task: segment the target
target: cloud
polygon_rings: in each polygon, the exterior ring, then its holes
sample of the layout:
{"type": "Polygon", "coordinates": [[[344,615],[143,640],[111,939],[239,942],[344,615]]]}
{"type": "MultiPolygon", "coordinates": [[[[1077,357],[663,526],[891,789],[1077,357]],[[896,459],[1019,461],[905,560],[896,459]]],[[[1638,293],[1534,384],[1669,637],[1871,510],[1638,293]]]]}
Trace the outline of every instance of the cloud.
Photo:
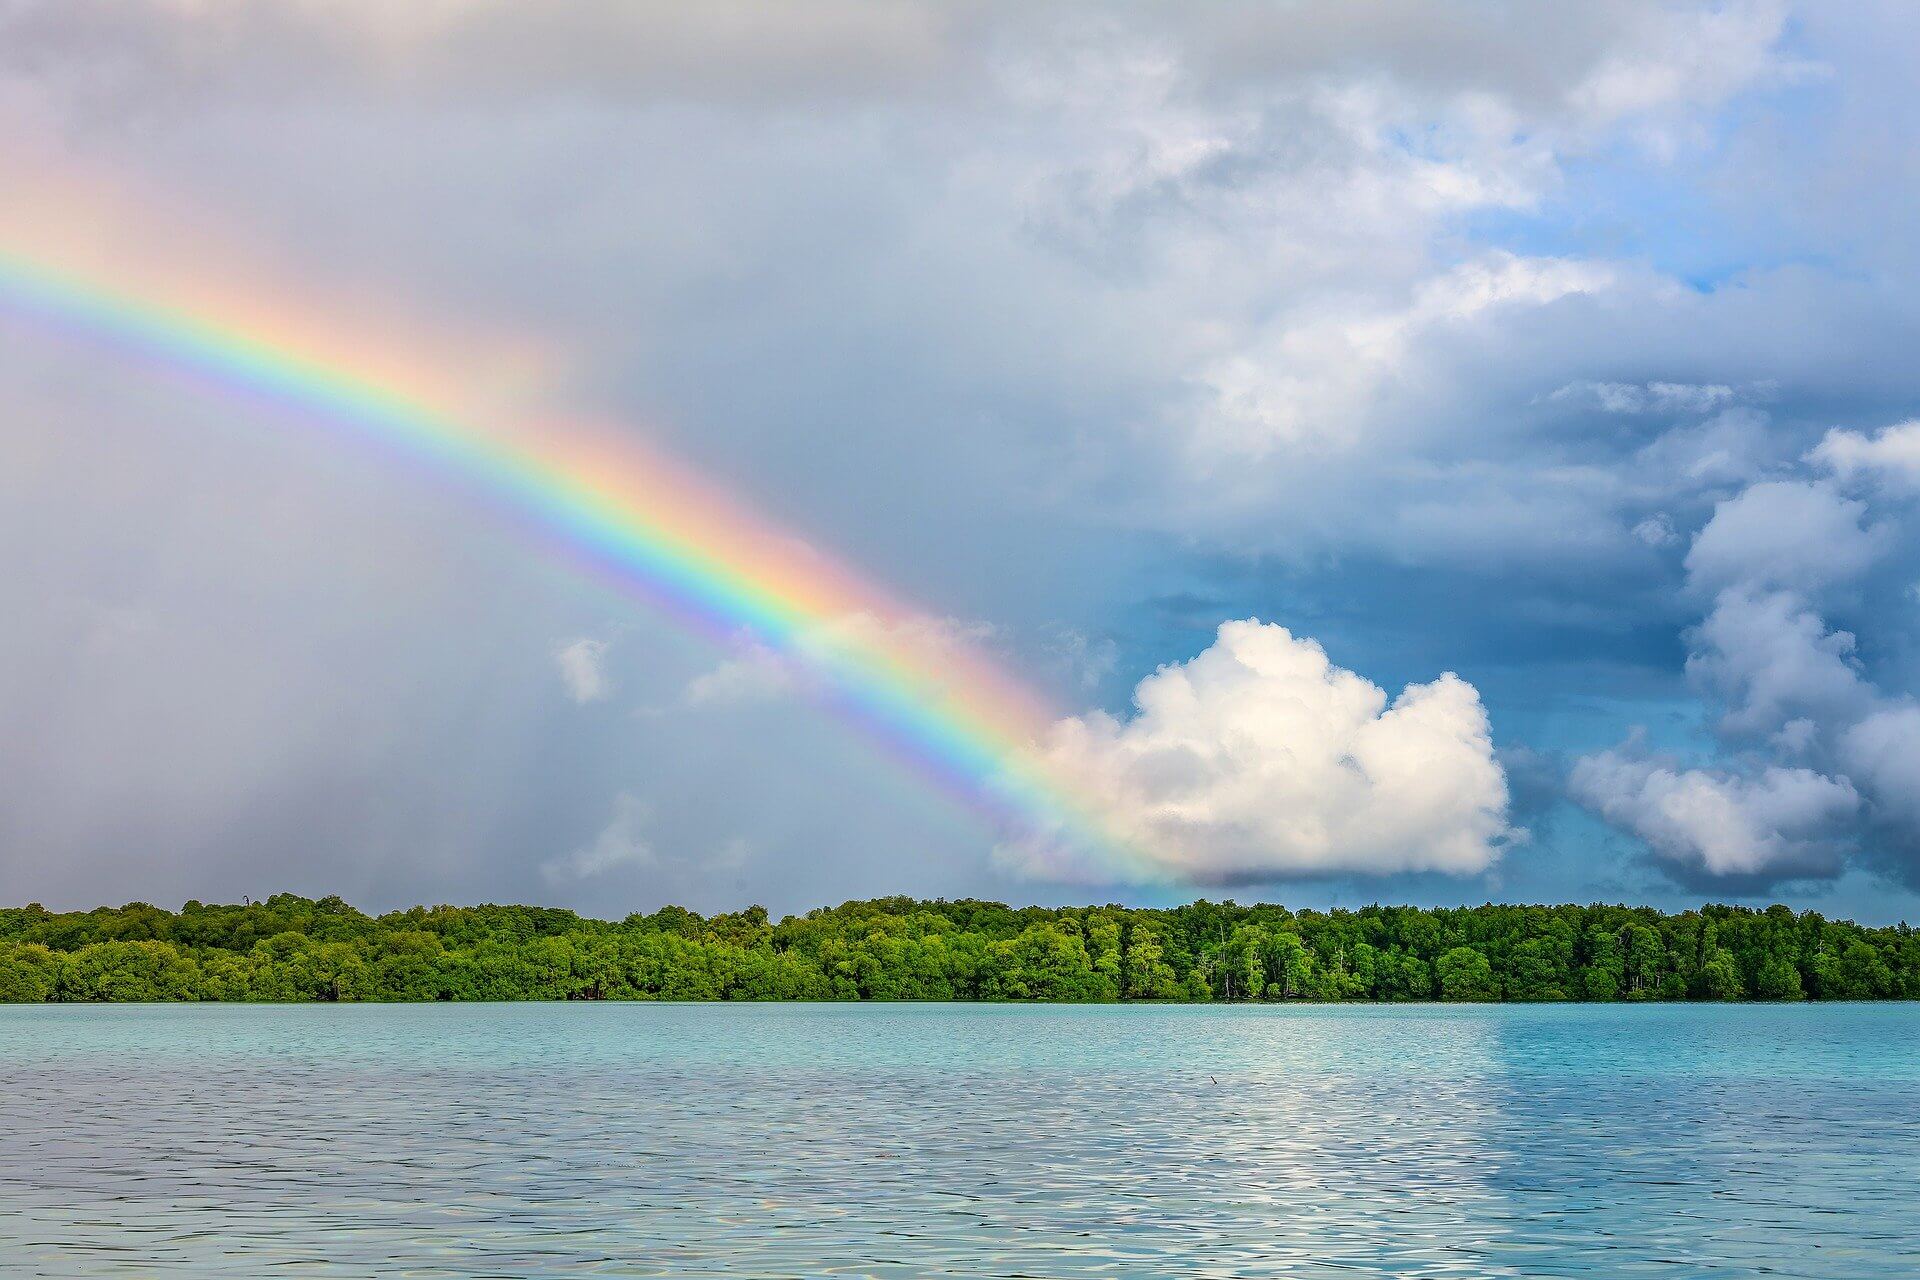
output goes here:
{"type": "Polygon", "coordinates": [[[1848,632],[1829,630],[1823,618],[1798,595],[1788,592],[1751,592],[1735,588],[1720,595],[1707,617],[1687,635],[1693,649],[1687,661],[1687,673],[1726,704],[1722,727],[1733,734],[1762,734],[1777,731],[1792,719],[1809,718],[1821,723],[1860,714],[1876,696],[1861,674],[1854,656],[1856,638],[1848,632]]]}
{"type": "MultiPolygon", "coordinates": [[[[106,18],[60,0],[21,0],[0,16],[0,146],[113,173],[188,207],[225,209],[289,277],[322,271],[352,297],[542,337],[565,355],[545,391],[647,427],[752,507],[905,587],[931,613],[991,617],[1011,634],[1112,636],[1128,670],[1204,648],[1143,602],[1193,589],[1207,597],[1203,626],[1277,606],[1361,670],[1502,672],[1474,676],[1495,719],[1553,723],[1567,697],[1672,690],[1674,631],[1718,596],[1674,599],[1676,557],[1649,546],[1688,539],[1713,502],[1815,443],[1818,430],[1889,420],[1914,392],[1913,130],[1900,16],[1801,12],[1766,3],[1493,4],[1447,13],[1415,0],[1194,6],[1150,1],[1095,12],[998,2],[835,1],[757,12],[752,5],[582,1],[559,14],[492,1],[327,6],[132,0],[106,18]],[[1801,55],[1874,54],[1792,102],[1769,94],[1801,55]]],[[[665,710],[645,721],[583,714],[520,669],[559,637],[626,634],[627,606],[578,598],[533,564],[475,552],[487,534],[420,486],[331,467],[332,451],[182,450],[203,431],[157,431],[153,386],[129,380],[123,404],[94,405],[110,361],[55,370],[37,343],[0,342],[0,709],[26,727],[0,769],[0,857],[15,895],[217,891],[208,867],[390,902],[544,890],[525,849],[587,845],[606,798],[643,762],[663,847],[706,848],[738,819],[755,840],[754,880],[809,906],[817,892],[889,891],[924,873],[896,855],[932,846],[955,877],[917,885],[993,895],[1009,885],[980,865],[984,832],[948,818],[835,728],[806,732],[805,675],[775,655],[678,647],[666,624],[618,670],[620,697],[665,710]],[[43,603],[64,594],[155,619],[149,639],[86,646],[43,603]]],[[[1841,771],[1836,738],[1854,723],[1796,673],[1750,729],[1724,728],[1748,749],[1802,721],[1795,760],[1841,771]]],[[[1822,589],[1777,616],[1814,618],[1806,644],[1861,642],[1828,657],[1886,664],[1900,634],[1822,589]]],[[[1759,635],[1698,639],[1727,669],[1694,674],[1714,704],[1766,707],[1759,635]]],[[[1000,647],[1073,688],[1076,656],[1000,647]]],[[[649,891],[730,895],[689,873],[649,891]]],[[[193,236],[142,236],[144,254],[174,251],[193,236]]],[[[382,340],[380,305],[347,327],[382,340]]]]}
{"type": "Polygon", "coordinates": [[[1605,264],[1494,253],[1420,282],[1405,306],[1342,317],[1317,307],[1259,338],[1256,345],[1216,361],[1196,376],[1209,398],[1195,442],[1227,457],[1257,457],[1280,448],[1324,450],[1352,447],[1363,442],[1354,427],[1365,421],[1383,384],[1405,376],[1414,346],[1437,331],[1482,325],[1514,313],[1522,314],[1572,296],[1602,292],[1614,282],[1614,272],[1605,264]]]}
{"type": "MultiPolygon", "coordinates": [[[[1123,720],[1101,712],[1059,721],[1038,749],[1036,763],[1091,806],[1148,864],[1140,873],[1187,881],[1231,883],[1349,873],[1378,875],[1424,870],[1463,876],[1488,870],[1517,833],[1507,823],[1508,787],[1492,746],[1487,715],[1474,688],[1450,672],[1427,684],[1410,685],[1389,705],[1383,689],[1331,663],[1317,643],[1252,619],[1222,624],[1214,644],[1192,660],[1163,667],[1136,686],[1133,715],[1123,720]]],[[[1080,852],[1051,832],[1011,840],[998,852],[1003,861],[1036,876],[1088,875],[1080,852]]]]}
{"type": "Polygon", "coordinates": [[[1872,435],[1853,430],[1831,429],[1808,456],[1810,460],[1825,467],[1843,479],[1862,477],[1877,480],[1896,490],[1920,491],[1920,419],[1887,427],[1872,435]]]}
{"type": "Polygon", "coordinates": [[[1774,460],[1779,446],[1772,438],[1766,414],[1749,408],[1737,408],[1718,413],[1704,421],[1670,429],[1638,452],[1633,459],[1636,469],[1676,492],[1736,484],[1744,485],[1761,478],[1774,460]]]}
{"type": "Polygon", "coordinates": [[[806,678],[806,672],[792,658],[757,642],[742,640],[736,646],[736,653],[688,683],[683,697],[690,706],[729,705],[781,697],[793,692],[806,678]]]}
{"type": "Polygon", "coordinates": [[[1903,831],[1906,846],[1920,846],[1920,706],[1904,698],[1881,707],[1844,730],[1839,742],[1839,756],[1883,809],[1883,816],[1903,831]]]}
{"type": "MultiPolygon", "coordinates": [[[[0,46],[0,75],[48,88],[72,121],[152,119],[139,166],[183,171],[322,262],[352,261],[448,313],[518,309],[579,339],[586,377],[638,388],[641,397],[777,497],[797,486],[800,520],[884,556],[918,529],[936,552],[984,489],[1013,517],[1027,489],[1165,534],[1281,548],[1370,543],[1427,559],[1616,552],[1632,544],[1591,491],[1596,477],[1541,473],[1560,442],[1513,439],[1504,384],[1618,364],[1620,316],[1670,317],[1695,332],[1695,292],[1592,254],[1524,252],[1463,231],[1480,216],[1554,217],[1569,165],[1656,120],[1683,122],[1779,75],[1785,14],[1766,2],[1691,6],[1624,0],[1548,16],[1510,5],[1443,21],[1417,4],[1186,7],[1154,3],[1099,17],[1011,4],[825,3],[770,19],[746,6],[579,3],[559,19],[493,4],[198,7],[192,17],[159,0],[100,24],[30,2],[0,46]],[[1543,359],[1531,334],[1584,309],[1612,338],[1570,335],[1543,359]],[[329,162],[329,186],[257,180],[302,150],[329,162]],[[757,375],[720,367],[710,323],[757,375]],[[848,375],[885,349],[887,374],[871,387],[848,375]],[[515,208],[538,207],[549,233],[529,238],[515,208]],[[439,157],[429,176],[409,160],[424,149],[439,157]]],[[[1679,351],[1672,375],[1632,386],[1714,388],[1679,351]]],[[[894,572],[928,572],[903,545],[894,572]]]]}
{"type": "MultiPolygon", "coordinates": [[[[1786,4],[1776,1],[1691,9],[1680,7],[1640,11],[1627,17],[1638,29],[1631,47],[1613,55],[1570,91],[1570,98],[1595,119],[1610,120],[1672,110],[1676,104],[1711,105],[1760,80],[1793,81],[1819,73],[1817,67],[1781,58],[1776,44],[1788,13],[1786,4]]],[[[1656,122],[1650,141],[1668,148],[1670,122],[1656,122]]]]}
{"type": "Polygon", "coordinates": [[[1866,504],[1842,497],[1821,483],[1783,480],[1758,483],[1717,506],[1713,518],[1696,537],[1685,561],[1690,584],[1709,594],[1730,587],[1816,589],[1854,578],[1868,568],[1890,544],[1890,530],[1864,524],[1866,504]]]}
{"type": "Polygon", "coordinates": [[[887,620],[865,612],[845,615],[810,628],[791,651],[776,650],[744,634],[733,640],[734,654],[688,683],[683,699],[691,706],[739,705],[799,694],[814,696],[821,692],[820,660],[840,653],[909,652],[925,670],[938,671],[948,662],[978,651],[1000,636],[999,629],[989,623],[923,615],[887,620]]]}
{"type": "Polygon", "coordinates": [[[1679,768],[1671,762],[1641,756],[1629,751],[1603,751],[1576,761],[1569,780],[1572,795],[1610,822],[1644,839],[1657,855],[1686,872],[1769,881],[1806,875],[1831,876],[1841,868],[1846,823],[1860,809],[1860,799],[1849,780],[1824,776],[1804,768],[1767,767],[1751,778],[1723,771],[1679,768]]]}
{"type": "Polygon", "coordinates": [[[613,815],[592,842],[567,854],[546,860],[541,865],[542,874],[550,881],[565,882],[591,879],[619,869],[649,866],[658,860],[646,833],[652,819],[652,808],[635,795],[623,791],[615,799],[613,815]]]}
{"type": "Polygon", "coordinates": [[[748,0],[714,0],[691,8],[661,0],[584,0],[557,14],[534,14],[502,0],[456,0],[398,7],[375,0],[343,0],[315,7],[133,0],[118,9],[115,22],[65,21],[55,0],[23,0],[17,31],[20,61],[53,55],[130,62],[150,75],[190,80],[196,70],[218,88],[281,92],[357,78],[357,86],[515,94],[538,90],[602,93],[621,100],[674,90],[751,96],[755,79],[774,82],[759,89],[832,88],[835,75],[861,89],[892,91],[954,59],[983,60],[995,53],[991,32],[1051,45],[1074,33],[1153,32],[1212,83],[1235,89],[1269,76],[1294,80],[1362,60],[1398,81],[1436,93],[1477,91],[1558,116],[1578,112],[1582,124],[1718,101],[1773,70],[1782,11],[1775,3],[1734,3],[1699,9],[1637,0],[1599,0],[1575,13],[1543,13],[1523,4],[1443,16],[1412,0],[1302,6],[1279,13],[1258,5],[1140,4],[1124,15],[1048,14],[1010,0],[956,4],[821,0],[797,12],[770,12],[748,0]],[[266,71],[301,70],[293,85],[275,84],[266,71]],[[694,69],[705,69],[713,83],[700,87],[694,69]]]}
{"type": "Polygon", "coordinates": [[[619,103],[660,99],[779,101],[800,97],[899,93],[935,79],[969,51],[963,24],[941,6],[883,3],[878,0],[821,0],[802,11],[771,10],[746,0],[714,0],[691,8],[652,0],[592,0],[538,17],[494,0],[458,0],[414,6],[351,0],[321,6],[215,3],[181,6],[169,0],[135,0],[106,23],[62,21],[58,6],[27,0],[13,17],[13,57],[62,57],[113,69],[91,92],[158,95],[162,85],[201,98],[282,101],[325,91],[488,102],[568,95],[619,103]]]}
{"type": "Polygon", "coordinates": [[[583,705],[606,699],[612,691],[604,667],[604,660],[609,647],[609,641],[581,637],[557,648],[554,653],[554,658],[569,697],[577,704],[583,705]]]}
{"type": "Polygon", "coordinates": [[[1604,412],[1616,414],[1703,414],[1732,403],[1736,393],[1732,387],[1718,384],[1690,384],[1655,381],[1643,384],[1611,382],[1579,381],[1564,385],[1549,395],[1548,400],[1590,403],[1604,412]]]}
{"type": "Polygon", "coordinates": [[[1657,548],[1677,544],[1680,539],[1669,516],[1664,513],[1657,513],[1636,524],[1631,530],[1632,536],[1647,546],[1657,548]]]}
{"type": "Polygon", "coordinates": [[[1069,682],[1083,691],[1094,689],[1118,668],[1119,656],[1118,644],[1110,637],[1093,637],[1075,628],[1056,626],[1049,629],[1043,648],[1051,664],[1063,669],[1069,682]]]}
{"type": "MultiPolygon", "coordinates": [[[[1704,619],[1685,632],[1688,677],[1720,712],[1714,729],[1734,751],[1720,768],[1686,769],[1635,750],[1602,752],[1579,760],[1568,779],[1572,794],[1607,820],[1647,841],[1660,856],[1693,880],[1725,877],[1758,886],[1789,878],[1836,876],[1856,858],[1911,878],[1920,873],[1907,856],[1920,839],[1920,707],[1873,677],[1854,632],[1831,625],[1823,612],[1832,604],[1857,608],[1877,561],[1909,536],[1896,520],[1871,521],[1868,501],[1841,496],[1831,480],[1779,479],[1755,483],[1718,505],[1686,556],[1688,590],[1713,597],[1704,619]]],[[[1905,424],[1874,437],[1832,431],[1804,460],[1846,478],[1863,471],[1898,470],[1906,448],[1905,424]]]]}

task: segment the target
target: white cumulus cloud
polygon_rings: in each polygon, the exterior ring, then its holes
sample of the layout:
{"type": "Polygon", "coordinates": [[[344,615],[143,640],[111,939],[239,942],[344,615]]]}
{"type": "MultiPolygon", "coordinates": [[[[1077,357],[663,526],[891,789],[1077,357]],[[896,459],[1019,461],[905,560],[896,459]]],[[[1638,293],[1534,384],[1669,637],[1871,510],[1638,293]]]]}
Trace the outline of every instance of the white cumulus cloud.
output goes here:
{"type": "MultiPolygon", "coordinates": [[[[1406,688],[1391,704],[1382,688],[1330,662],[1320,644],[1251,619],[1223,624],[1213,645],[1189,662],[1163,667],[1135,688],[1135,713],[1125,720],[1100,712],[1057,722],[1039,749],[1040,763],[1072,792],[1093,799],[1122,841],[1147,862],[1138,874],[1201,882],[1229,882],[1329,874],[1434,871],[1463,875],[1485,871],[1519,833],[1509,826],[1507,780],[1494,756],[1488,716],[1474,687],[1452,674],[1406,688]]],[[[1096,877],[1106,871],[1065,840],[1043,832],[1007,842],[998,853],[1003,862],[1030,873],[1065,878],[1096,877]]]]}

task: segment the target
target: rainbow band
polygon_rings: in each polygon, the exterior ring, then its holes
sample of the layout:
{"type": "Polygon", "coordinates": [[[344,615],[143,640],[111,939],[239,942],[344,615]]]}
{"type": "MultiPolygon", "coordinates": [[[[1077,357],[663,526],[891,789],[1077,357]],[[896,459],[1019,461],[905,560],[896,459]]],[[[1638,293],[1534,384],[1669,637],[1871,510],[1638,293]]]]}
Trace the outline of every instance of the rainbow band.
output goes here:
{"type": "Polygon", "coordinates": [[[915,615],[845,568],[750,515],[699,478],[631,439],[577,430],[484,428],[422,394],[313,353],[293,339],[263,336],[207,312],[117,290],[78,275],[0,252],[0,305],[24,318],[60,327],[300,411],[466,482],[623,589],[671,608],[685,622],[721,635],[746,633],[775,651],[802,659],[822,676],[831,705],[910,765],[967,803],[1022,828],[1066,832],[1108,858],[1127,858],[1077,803],[1037,770],[1030,749],[1051,718],[1042,702],[976,653],[911,641],[915,615]]]}

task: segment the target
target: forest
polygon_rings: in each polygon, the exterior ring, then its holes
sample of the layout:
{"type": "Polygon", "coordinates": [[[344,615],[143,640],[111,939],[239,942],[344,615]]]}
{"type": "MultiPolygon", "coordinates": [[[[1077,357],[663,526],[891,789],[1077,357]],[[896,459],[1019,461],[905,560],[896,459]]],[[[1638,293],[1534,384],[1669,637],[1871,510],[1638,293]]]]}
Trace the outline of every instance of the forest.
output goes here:
{"type": "Polygon", "coordinates": [[[285,894],[232,906],[187,902],[177,913],[143,903],[54,913],[38,905],[0,910],[0,1002],[226,1001],[827,1000],[1034,1001],[1768,1001],[1920,998],[1920,935],[1906,925],[1872,928],[1775,905],[1764,909],[1711,905],[1677,914],[1624,906],[1367,907],[1325,912],[1207,901],[1166,909],[1120,907],[1014,908],[991,902],[876,898],[772,920],[762,907],[705,917],[676,906],[610,923],[554,908],[523,906],[421,907],[370,917],[336,897],[314,900],[285,894]]]}

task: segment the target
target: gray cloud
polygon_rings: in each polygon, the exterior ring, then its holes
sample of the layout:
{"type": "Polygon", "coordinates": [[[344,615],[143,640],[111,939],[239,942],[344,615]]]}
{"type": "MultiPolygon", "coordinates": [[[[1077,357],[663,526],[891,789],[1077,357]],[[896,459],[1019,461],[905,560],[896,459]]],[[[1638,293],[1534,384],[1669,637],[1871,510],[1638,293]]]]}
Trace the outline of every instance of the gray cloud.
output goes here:
{"type": "Polygon", "coordinates": [[[23,69],[91,62],[107,73],[92,82],[148,83],[211,96],[376,89],[516,96],[533,93],[637,99],[683,96],[770,100],[784,95],[907,94],[949,67],[982,62],[996,53],[1151,37],[1175,56],[1196,84],[1224,93],[1280,79],[1377,80],[1429,95],[1470,89],[1504,95],[1520,108],[1608,121],[1685,102],[1709,105],[1765,69],[1783,15],[1770,3],[1677,11],[1641,0],[1608,0],[1562,15],[1513,1],[1443,16],[1414,0],[1377,0],[1285,10],[1236,0],[1198,10],[1172,3],[1144,3],[1124,12],[1046,11],[1014,3],[892,4],[879,0],[828,0],[794,12],[736,0],[688,6],[657,0],[593,0],[545,14],[502,0],[400,6],[357,0],[321,5],[223,2],[189,7],[153,0],[100,11],[22,0],[9,13],[11,63],[23,69]]]}
{"type": "Polygon", "coordinates": [[[1854,658],[1856,640],[1849,632],[1833,631],[1804,598],[1790,592],[1735,589],[1720,595],[1709,614],[1689,635],[1694,647],[1687,664],[1689,674],[1722,700],[1727,709],[1721,726],[1735,735],[1770,734],[1807,719],[1822,721],[1859,713],[1875,699],[1854,658]]]}
{"type": "MultiPolygon", "coordinates": [[[[1892,548],[1911,546],[1913,533],[1895,518],[1876,520],[1865,500],[1842,497],[1825,479],[1760,481],[1717,505],[1713,517],[1695,536],[1685,562],[1691,592],[1714,597],[1707,616],[1689,632],[1688,674],[1721,711],[1717,732],[1738,754],[1724,765],[1692,768],[1638,751],[1607,751],[1583,757],[1569,773],[1571,794],[1603,817],[1640,837],[1689,877],[1765,885],[1796,877],[1837,877],[1852,860],[1863,860],[1912,880],[1920,873],[1909,853],[1920,841],[1920,775],[1908,764],[1920,742],[1920,713],[1908,694],[1885,688],[1868,669],[1855,634],[1829,625],[1819,601],[1842,601],[1892,548]]],[[[1864,435],[1831,432],[1809,458],[1844,474],[1877,447],[1864,435]]]]}
{"type": "Polygon", "coordinates": [[[1920,419],[1887,427],[1875,433],[1836,429],[1829,431],[1808,457],[1844,479],[1859,478],[1882,482],[1897,490],[1920,491],[1920,419]]]}
{"type": "Polygon", "coordinates": [[[1861,805],[1851,783],[1801,768],[1769,767],[1752,776],[1681,767],[1628,752],[1606,751],[1579,759],[1570,775],[1572,793],[1607,819],[1639,835],[1683,874],[1703,880],[1743,880],[1764,885],[1801,876],[1832,876],[1842,868],[1849,822],[1861,805]]]}
{"type": "MultiPolygon", "coordinates": [[[[713,471],[750,504],[871,568],[937,616],[991,619],[1012,662],[1077,708],[1197,649],[1152,606],[1223,563],[1245,573],[1189,625],[1328,610],[1325,595],[1245,586],[1268,566],[1398,584],[1425,603],[1371,613],[1398,685],[1458,666],[1486,698],[1496,736],[1509,712],[1469,668],[1578,667],[1567,683],[1639,695],[1659,681],[1645,636],[1698,624],[1696,688],[1731,711],[1760,707],[1742,742],[1813,724],[1791,766],[1840,770],[1836,695],[1778,667],[1760,641],[1811,649],[1897,699],[1894,619],[1868,609],[1897,541],[1856,573],[1763,616],[1689,596],[1679,549],[1754,483],[1815,484],[1793,461],[1834,429],[1859,433],[1912,414],[1917,315],[1900,193],[1920,190],[1906,137],[1909,21],[1760,4],[1491,5],[1444,13],[1410,1],[1292,6],[732,5],[67,4],[22,0],[0,12],[0,206],[68,167],[116,174],[127,219],[148,243],[214,255],[251,241],[284,271],[543,342],[566,355],[557,400],[636,424],[713,471]],[[1438,635],[1485,638],[1479,655],[1438,651],[1438,635]],[[1835,112],[1831,126],[1791,113],[1812,93],[1835,112]],[[156,213],[218,208],[221,225],[156,213]]],[[[345,458],[217,397],[186,399],[108,361],[10,330],[0,357],[0,553],[9,618],[0,706],[28,726],[0,780],[1,895],[221,894],[234,873],[372,898],[535,895],[707,902],[902,889],[1032,895],[985,860],[989,835],[793,699],[686,698],[736,653],[682,637],[644,609],[569,586],[456,496],[345,458]],[[543,878],[540,865],[593,846],[622,794],[650,807],[651,864],[631,859],[583,882],[543,878]],[[554,697],[555,638],[613,635],[595,702],[554,697]]],[[[1860,537],[1889,519],[1860,469],[1831,478],[1834,511],[1872,490],[1860,537]]],[[[1699,552],[1730,581],[1758,542],[1720,553],[1699,552]]],[[[1856,545],[1838,524],[1822,558],[1856,545]]],[[[1552,719],[1523,699],[1515,723],[1552,719]]]]}
{"type": "Polygon", "coordinates": [[[542,871],[549,879],[562,882],[590,879],[621,868],[649,867],[657,863],[658,856],[644,834],[651,817],[649,806],[635,795],[623,792],[616,797],[612,818],[591,842],[563,856],[549,859],[542,863],[542,871]]]}
{"type": "Polygon", "coordinates": [[[1696,537],[1685,561],[1691,585],[1709,593],[1730,587],[1813,589],[1851,580],[1865,571],[1886,550],[1891,530],[1864,524],[1866,504],[1843,498],[1818,483],[1773,481],[1754,485],[1718,506],[1712,519],[1696,537]]]}
{"type": "Polygon", "coordinates": [[[610,642],[583,636],[556,648],[554,654],[555,662],[569,697],[576,703],[583,704],[605,700],[612,692],[604,668],[604,659],[610,642]]]}
{"type": "Polygon", "coordinates": [[[1605,412],[1619,414],[1668,414],[1705,413],[1732,403],[1736,398],[1736,391],[1729,386],[1676,383],[1657,381],[1641,384],[1584,381],[1567,384],[1551,393],[1549,400],[1590,403],[1605,412]]]}

